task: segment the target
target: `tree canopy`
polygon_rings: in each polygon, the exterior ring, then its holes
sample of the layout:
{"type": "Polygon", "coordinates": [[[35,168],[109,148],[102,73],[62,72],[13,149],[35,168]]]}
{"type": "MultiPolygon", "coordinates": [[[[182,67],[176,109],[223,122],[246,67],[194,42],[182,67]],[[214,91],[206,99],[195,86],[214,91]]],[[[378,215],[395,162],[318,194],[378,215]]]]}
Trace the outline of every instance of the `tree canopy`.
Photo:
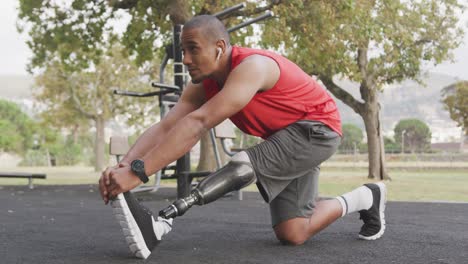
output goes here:
{"type": "Polygon", "coordinates": [[[156,102],[152,99],[141,99],[137,100],[133,98],[112,95],[112,89],[129,89],[135,91],[144,90],[147,85],[138,67],[125,56],[120,45],[111,43],[107,51],[103,54],[93,70],[77,70],[69,73],[60,61],[51,62],[43,73],[37,77],[36,81],[41,90],[35,96],[48,109],[41,114],[46,123],[59,127],[64,127],[75,129],[79,127],[86,129],[94,125],[96,129],[96,169],[100,170],[103,165],[104,145],[104,127],[106,122],[121,115],[128,116],[129,123],[139,125],[156,120],[158,111],[156,102]]]}
{"type": "Polygon", "coordinates": [[[455,121],[463,130],[466,136],[468,136],[468,81],[462,81],[455,84],[451,85],[447,87],[442,90],[442,94],[443,98],[442,101],[444,104],[445,109],[449,111],[451,119],[455,121]]]}
{"type": "MultiPolygon", "coordinates": [[[[182,24],[194,14],[213,13],[222,9],[221,4],[227,7],[234,5],[236,1],[196,1],[168,0],[150,1],[146,0],[46,1],[21,0],[19,12],[19,30],[26,30],[31,39],[27,43],[34,53],[28,68],[30,72],[39,72],[38,84],[44,88],[39,94],[37,98],[47,105],[48,111],[44,113],[44,117],[50,124],[72,127],[78,123],[88,126],[90,120],[94,121],[96,129],[96,150],[97,164],[102,163],[104,132],[104,123],[112,117],[125,116],[131,124],[141,125],[155,119],[156,115],[148,105],[141,105],[141,99],[131,101],[127,98],[110,96],[111,88],[118,88],[136,91],[149,87],[149,81],[156,77],[160,56],[166,52],[166,45],[172,41],[172,24],[182,24]],[[115,25],[119,23],[122,16],[130,17],[126,30],[121,36],[115,34],[115,25]],[[113,50],[116,42],[125,44],[125,49],[113,50]],[[142,69],[148,78],[143,78],[142,69]]],[[[238,12],[234,17],[223,17],[226,25],[239,22],[244,14],[238,12]]],[[[250,3],[251,8],[247,8],[245,15],[261,12],[269,7],[256,8],[250,3]]],[[[235,34],[232,38],[242,40],[251,29],[245,29],[235,34]]],[[[152,105],[156,106],[153,100],[152,105]]]]}
{"type": "Polygon", "coordinates": [[[342,142],[341,143],[339,147],[339,149],[347,151],[353,150],[357,150],[364,137],[362,130],[357,126],[352,124],[343,124],[342,128],[343,134],[342,142]]]}
{"type": "Polygon", "coordinates": [[[460,12],[466,8],[462,1],[452,0],[443,1],[435,0],[414,1],[388,0],[310,1],[292,0],[273,7],[278,19],[267,21],[261,40],[262,45],[283,51],[291,59],[300,65],[307,73],[317,76],[332,94],[349,106],[362,117],[365,125],[369,152],[369,178],[385,178],[386,174],[380,116],[379,93],[389,84],[407,79],[419,80],[423,62],[437,64],[451,58],[453,49],[460,45],[463,38],[463,29],[457,25],[460,12]],[[360,98],[356,98],[335,82],[338,78],[345,78],[358,83],[360,98]]]}
{"type": "Polygon", "coordinates": [[[430,150],[431,138],[431,133],[430,129],[427,124],[422,121],[418,119],[404,119],[400,120],[394,129],[395,136],[395,142],[399,144],[405,152],[409,151],[413,153],[416,152],[421,152],[425,151],[430,150]]]}
{"type": "Polygon", "coordinates": [[[33,146],[34,142],[33,136],[36,129],[36,125],[30,117],[20,109],[20,107],[15,103],[0,99],[0,151],[19,153],[22,153],[33,146]]]}
{"type": "MultiPolygon", "coordinates": [[[[414,1],[392,0],[357,0],[335,1],[317,0],[311,1],[293,0],[288,1],[272,0],[259,2],[249,2],[246,9],[222,18],[228,28],[249,16],[271,8],[276,15],[276,19],[267,20],[261,28],[261,37],[252,39],[265,47],[275,49],[284,54],[310,74],[316,75],[334,95],[363,117],[369,148],[369,178],[384,178],[386,173],[383,158],[383,148],[378,95],[387,84],[407,79],[419,79],[422,62],[438,63],[451,58],[451,50],[457,47],[463,38],[462,29],[457,26],[459,12],[466,7],[457,0],[418,0],[414,1]],[[355,98],[334,82],[337,78],[346,78],[359,83],[360,98],[355,98]]],[[[165,52],[164,46],[171,41],[171,25],[182,24],[193,15],[213,13],[238,3],[237,1],[205,0],[194,1],[178,0],[99,0],[93,1],[75,0],[67,3],[51,1],[20,0],[20,28],[27,30],[31,39],[28,43],[34,54],[30,64],[30,71],[42,68],[58,57],[68,70],[79,68],[91,68],[96,65],[104,52],[106,43],[113,38],[112,22],[118,20],[121,14],[130,15],[130,21],[122,37],[122,42],[140,66],[165,52]]],[[[241,44],[252,31],[250,27],[233,34],[233,43],[241,44]]]]}
{"type": "MultiPolygon", "coordinates": [[[[156,57],[161,57],[165,50],[164,46],[172,41],[172,24],[182,24],[194,15],[201,14],[211,14],[239,3],[238,1],[230,0],[225,1],[215,0],[186,1],[182,0],[105,0],[87,1],[83,0],[63,1],[50,1],[20,0],[19,17],[18,27],[20,31],[27,31],[30,39],[27,43],[33,52],[33,56],[29,64],[29,71],[41,69],[51,61],[58,59],[72,71],[79,68],[88,68],[97,63],[106,49],[106,43],[111,39],[116,38],[115,34],[117,25],[122,24],[123,17],[129,18],[129,22],[120,40],[126,47],[129,54],[134,55],[138,65],[150,62],[156,57]]],[[[248,3],[248,7],[243,11],[239,11],[231,16],[226,16],[222,19],[228,27],[239,24],[247,16],[260,13],[282,1],[272,1],[265,6],[256,7],[256,3],[248,3]]],[[[251,27],[231,34],[235,42],[241,41],[252,32],[251,27]]]]}

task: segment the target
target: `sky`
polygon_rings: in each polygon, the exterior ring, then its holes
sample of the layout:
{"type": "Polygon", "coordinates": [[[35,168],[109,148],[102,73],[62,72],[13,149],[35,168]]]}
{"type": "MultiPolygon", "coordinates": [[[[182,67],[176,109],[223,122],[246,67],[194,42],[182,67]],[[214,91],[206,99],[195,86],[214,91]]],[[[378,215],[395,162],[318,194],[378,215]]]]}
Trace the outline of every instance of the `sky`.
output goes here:
{"type": "MultiPolygon", "coordinates": [[[[27,75],[26,66],[32,54],[25,42],[27,38],[24,34],[20,35],[17,31],[16,28],[18,0],[2,0],[2,7],[0,11],[0,75],[27,75]]],[[[467,32],[464,38],[464,43],[458,48],[454,52],[455,63],[445,62],[435,67],[427,65],[426,70],[445,74],[456,77],[461,80],[468,80],[468,10],[462,16],[460,20],[462,25],[467,32]]]]}

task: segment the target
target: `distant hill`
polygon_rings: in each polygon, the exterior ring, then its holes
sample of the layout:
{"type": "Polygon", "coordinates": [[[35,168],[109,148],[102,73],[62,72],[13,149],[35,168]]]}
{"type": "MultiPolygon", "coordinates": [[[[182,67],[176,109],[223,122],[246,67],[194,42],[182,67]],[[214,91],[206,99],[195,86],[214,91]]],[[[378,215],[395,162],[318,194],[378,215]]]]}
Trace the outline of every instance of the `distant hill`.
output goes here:
{"type": "MultiPolygon", "coordinates": [[[[447,111],[443,109],[443,105],[441,102],[441,90],[447,86],[458,81],[456,78],[446,75],[435,73],[430,73],[422,80],[427,86],[423,86],[413,81],[405,81],[400,83],[387,86],[379,96],[382,107],[381,117],[383,122],[382,126],[384,131],[391,134],[395,126],[401,119],[410,118],[417,118],[427,123],[430,127],[434,136],[438,133],[448,133],[447,137],[458,137],[459,130],[456,126],[455,122],[451,120],[447,111]],[[440,131],[445,129],[447,131],[440,131]]],[[[355,113],[352,109],[337,99],[343,123],[352,123],[364,128],[364,124],[361,117],[355,113]]],[[[341,86],[356,98],[360,98],[358,84],[344,80],[337,83],[341,86]]]]}
{"type": "Polygon", "coordinates": [[[448,111],[443,109],[443,104],[441,101],[441,90],[457,81],[456,79],[446,75],[432,74],[429,77],[424,79],[426,86],[422,86],[413,81],[406,81],[398,85],[390,86],[383,94],[384,109],[383,114],[383,121],[392,127],[397,124],[398,118],[415,118],[415,117],[433,125],[437,123],[455,123],[450,117],[448,111]]]}

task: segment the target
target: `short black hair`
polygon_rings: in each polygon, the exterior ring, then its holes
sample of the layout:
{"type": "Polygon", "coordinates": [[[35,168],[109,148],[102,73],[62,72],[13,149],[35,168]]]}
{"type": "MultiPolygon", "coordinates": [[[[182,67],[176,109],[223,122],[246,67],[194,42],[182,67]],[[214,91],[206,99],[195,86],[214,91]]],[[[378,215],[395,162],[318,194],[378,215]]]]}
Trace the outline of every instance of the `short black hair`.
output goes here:
{"type": "Polygon", "coordinates": [[[229,34],[224,25],[217,17],[210,15],[200,15],[194,17],[190,20],[184,24],[184,29],[188,29],[201,28],[205,36],[212,39],[214,41],[216,41],[223,38],[229,47],[230,43],[229,34]]]}

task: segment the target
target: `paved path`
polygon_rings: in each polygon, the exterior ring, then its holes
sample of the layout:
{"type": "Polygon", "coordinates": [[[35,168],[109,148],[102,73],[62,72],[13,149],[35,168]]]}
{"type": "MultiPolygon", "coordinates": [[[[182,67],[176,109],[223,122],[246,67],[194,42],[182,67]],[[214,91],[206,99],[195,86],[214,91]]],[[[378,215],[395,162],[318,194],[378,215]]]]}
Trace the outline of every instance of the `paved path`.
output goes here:
{"type": "MultiPolygon", "coordinates": [[[[361,224],[357,214],[344,217],[303,245],[296,247],[279,245],[271,229],[268,208],[257,193],[244,193],[245,200],[241,201],[225,198],[211,204],[193,208],[184,216],[175,220],[173,229],[146,262],[133,258],[128,250],[119,226],[113,217],[111,208],[101,202],[96,186],[38,186],[33,190],[28,190],[26,186],[0,186],[0,263],[10,264],[17,263],[85,263],[89,264],[102,263],[214,263],[260,263],[264,264],[287,263],[433,263],[468,263],[468,204],[389,202],[387,206],[387,231],[381,239],[372,242],[357,240],[357,233],[361,224]]],[[[145,205],[157,212],[175,198],[175,189],[162,189],[155,194],[138,195],[145,205]]]]}

